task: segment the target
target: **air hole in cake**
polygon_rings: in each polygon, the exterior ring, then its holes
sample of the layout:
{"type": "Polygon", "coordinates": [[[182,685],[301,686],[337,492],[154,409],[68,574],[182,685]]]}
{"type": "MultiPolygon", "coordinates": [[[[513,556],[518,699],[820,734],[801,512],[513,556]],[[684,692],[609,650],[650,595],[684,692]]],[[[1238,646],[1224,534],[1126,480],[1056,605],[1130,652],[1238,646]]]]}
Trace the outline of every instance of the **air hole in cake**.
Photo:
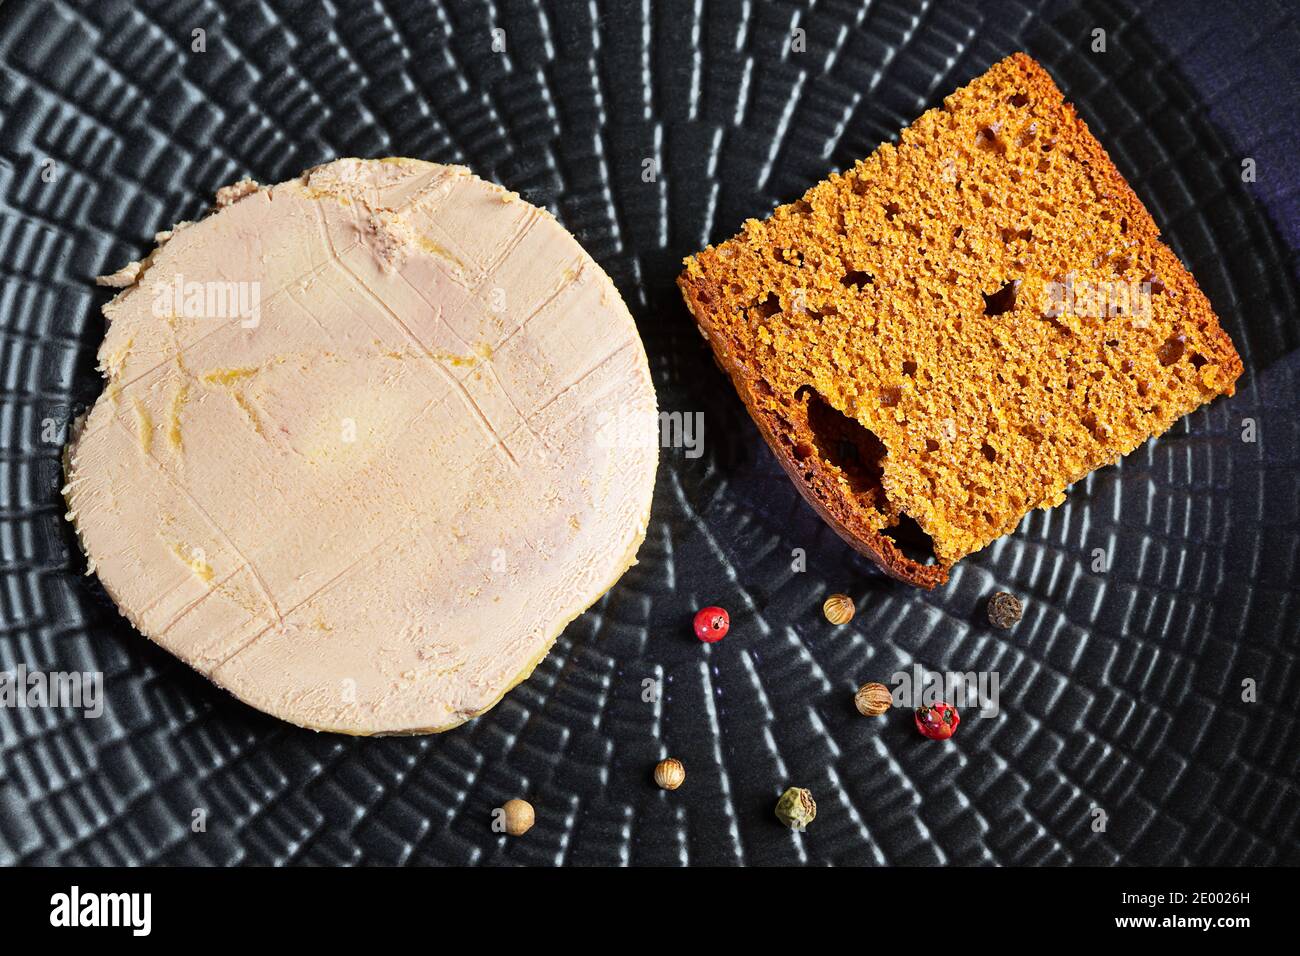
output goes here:
{"type": "Polygon", "coordinates": [[[1056,317],[1048,315],[1043,315],[1042,318],[1055,329],[1059,332],[1065,335],[1071,335],[1072,333],[1068,326],[1059,321],[1056,317]]]}
{"type": "Polygon", "coordinates": [[[880,404],[885,407],[897,407],[901,398],[901,388],[892,386],[881,389],[880,396],[880,404]]]}
{"type": "Polygon", "coordinates": [[[899,213],[900,209],[899,205],[895,202],[890,202],[884,206],[886,219],[892,222],[899,213]]]}
{"type": "Polygon", "coordinates": [[[835,409],[812,387],[804,385],[797,394],[806,395],[808,424],[818,456],[826,463],[840,470],[848,481],[851,491],[856,494],[870,493],[877,498],[877,505],[885,503],[881,479],[886,451],[885,446],[873,433],[858,422],[835,409]]]}
{"type": "Polygon", "coordinates": [[[885,528],[880,531],[882,535],[892,540],[905,557],[918,564],[929,565],[936,563],[933,540],[914,519],[905,514],[900,514],[898,524],[891,528],[885,528]]]}
{"type": "Polygon", "coordinates": [[[1151,271],[1144,277],[1143,282],[1146,287],[1150,295],[1159,295],[1164,293],[1166,288],[1163,282],[1151,271]]]}
{"type": "Polygon", "coordinates": [[[933,453],[938,451],[940,447],[940,443],[934,439],[926,439],[925,442],[927,452],[933,453]]]}
{"type": "Polygon", "coordinates": [[[840,281],[842,285],[860,290],[874,281],[874,277],[870,274],[866,272],[858,270],[850,270],[844,274],[840,281]]]}
{"type": "Polygon", "coordinates": [[[1000,124],[982,127],[977,131],[975,138],[975,148],[988,152],[994,152],[1001,155],[1006,152],[1006,144],[999,138],[1000,124]]]}
{"type": "Polygon", "coordinates": [[[1207,359],[1203,356],[1197,353],[1192,353],[1190,360],[1191,364],[1198,370],[1207,364],[1207,359]]]}
{"type": "Polygon", "coordinates": [[[1018,291],[1020,284],[1020,280],[1012,280],[1004,285],[996,292],[992,294],[982,294],[985,301],[985,313],[990,316],[996,316],[1010,311],[1015,308],[1018,291]]]}
{"type": "Polygon", "coordinates": [[[781,303],[779,297],[776,293],[769,293],[766,297],[757,303],[756,307],[760,315],[764,318],[769,318],[775,315],[781,311],[781,303]]]}
{"type": "Polygon", "coordinates": [[[997,454],[995,449],[987,443],[984,443],[981,448],[982,455],[991,463],[995,462],[997,458],[997,454]]]}
{"type": "Polygon", "coordinates": [[[908,360],[903,362],[902,370],[904,374],[910,377],[915,375],[917,368],[917,363],[914,361],[908,360]]]}
{"type": "Polygon", "coordinates": [[[1017,92],[1008,99],[1009,104],[1017,108],[1021,108],[1025,106],[1029,103],[1029,99],[1027,95],[1022,92],[1017,92]]]}
{"type": "Polygon", "coordinates": [[[1081,421],[1085,428],[1096,436],[1098,422],[1094,413],[1090,411],[1085,411],[1081,417],[1081,421]]]}
{"type": "Polygon", "coordinates": [[[803,199],[801,199],[792,204],[792,210],[796,215],[805,216],[812,214],[813,208],[811,204],[803,199]]]}
{"type": "Polygon", "coordinates": [[[1162,366],[1170,366],[1181,358],[1185,349],[1185,336],[1176,334],[1169,337],[1157,350],[1157,357],[1162,366]]]}

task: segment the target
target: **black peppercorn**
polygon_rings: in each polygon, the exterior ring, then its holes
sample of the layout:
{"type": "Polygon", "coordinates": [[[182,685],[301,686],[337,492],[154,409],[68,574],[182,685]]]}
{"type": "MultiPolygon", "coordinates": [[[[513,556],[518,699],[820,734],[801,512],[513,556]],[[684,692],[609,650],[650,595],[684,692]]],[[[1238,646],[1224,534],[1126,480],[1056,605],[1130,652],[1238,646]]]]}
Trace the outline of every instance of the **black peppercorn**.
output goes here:
{"type": "Polygon", "coordinates": [[[1010,593],[1004,592],[998,592],[989,599],[987,611],[988,619],[993,626],[1002,629],[1009,629],[1021,619],[1022,613],[1022,606],[1020,601],[1010,593]]]}

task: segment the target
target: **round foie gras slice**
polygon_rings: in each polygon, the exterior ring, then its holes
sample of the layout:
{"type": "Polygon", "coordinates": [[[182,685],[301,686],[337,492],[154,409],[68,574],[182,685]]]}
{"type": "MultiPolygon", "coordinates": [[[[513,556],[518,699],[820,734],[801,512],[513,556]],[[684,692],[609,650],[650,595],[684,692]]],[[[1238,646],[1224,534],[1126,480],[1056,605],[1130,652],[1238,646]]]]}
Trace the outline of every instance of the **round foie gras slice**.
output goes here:
{"type": "Polygon", "coordinates": [[[356,734],[423,733],[449,729],[491,707],[541,661],[564,626],[608,590],[632,563],[646,531],[658,454],[656,403],[646,356],[629,312],[609,278],[548,213],[460,168],[403,159],[343,159],[271,188],[245,181],[222,190],[212,215],[162,234],[152,256],[100,281],[125,288],[104,310],[110,324],[98,357],[107,388],[75,432],[66,454],[66,501],[91,569],[135,628],[253,707],[303,727],[356,734]]]}

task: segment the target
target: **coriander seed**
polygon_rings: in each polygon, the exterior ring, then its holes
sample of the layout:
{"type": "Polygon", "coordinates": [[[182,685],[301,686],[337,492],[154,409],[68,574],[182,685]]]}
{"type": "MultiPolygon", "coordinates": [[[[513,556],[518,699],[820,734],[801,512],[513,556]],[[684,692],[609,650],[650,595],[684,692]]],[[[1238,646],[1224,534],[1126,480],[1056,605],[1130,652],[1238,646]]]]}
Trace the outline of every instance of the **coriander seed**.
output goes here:
{"type": "Polygon", "coordinates": [[[862,685],[855,695],[854,700],[856,708],[862,715],[872,717],[884,715],[893,705],[892,695],[888,687],[881,683],[873,682],[862,685]]]}
{"type": "Polygon", "coordinates": [[[531,829],[535,821],[535,812],[533,806],[523,799],[515,798],[506,802],[503,807],[505,818],[505,828],[507,833],[512,836],[521,836],[531,829]]]}
{"type": "Polygon", "coordinates": [[[685,772],[683,764],[675,758],[669,758],[659,762],[655,767],[654,780],[659,787],[665,790],[675,790],[681,786],[685,778],[685,772]]]}
{"type": "Polygon", "coordinates": [[[855,606],[853,601],[848,595],[837,593],[827,598],[823,606],[823,612],[827,620],[832,624],[838,626],[846,624],[851,620],[855,612],[855,606]]]}

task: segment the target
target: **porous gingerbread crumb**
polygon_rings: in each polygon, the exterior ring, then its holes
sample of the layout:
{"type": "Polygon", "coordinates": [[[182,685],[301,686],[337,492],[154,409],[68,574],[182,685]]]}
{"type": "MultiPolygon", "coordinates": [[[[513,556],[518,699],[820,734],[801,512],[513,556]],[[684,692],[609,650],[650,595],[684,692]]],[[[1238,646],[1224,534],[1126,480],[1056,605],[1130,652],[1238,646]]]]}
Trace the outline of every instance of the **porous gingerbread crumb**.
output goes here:
{"type": "Polygon", "coordinates": [[[678,282],[689,307],[765,437],[811,504],[849,541],[899,578],[928,587],[944,582],[953,562],[1013,530],[1029,509],[1059,504],[1068,485],[1128,452],[1218,394],[1232,394],[1243,365],[1203,293],[1160,236],[1150,215],[1043,68],[1017,53],[955,93],[847,173],[833,175],[763,221],[749,220],[735,238],[688,259],[678,282]],[[905,554],[890,534],[911,518],[932,541],[932,563],[905,554]]]}

